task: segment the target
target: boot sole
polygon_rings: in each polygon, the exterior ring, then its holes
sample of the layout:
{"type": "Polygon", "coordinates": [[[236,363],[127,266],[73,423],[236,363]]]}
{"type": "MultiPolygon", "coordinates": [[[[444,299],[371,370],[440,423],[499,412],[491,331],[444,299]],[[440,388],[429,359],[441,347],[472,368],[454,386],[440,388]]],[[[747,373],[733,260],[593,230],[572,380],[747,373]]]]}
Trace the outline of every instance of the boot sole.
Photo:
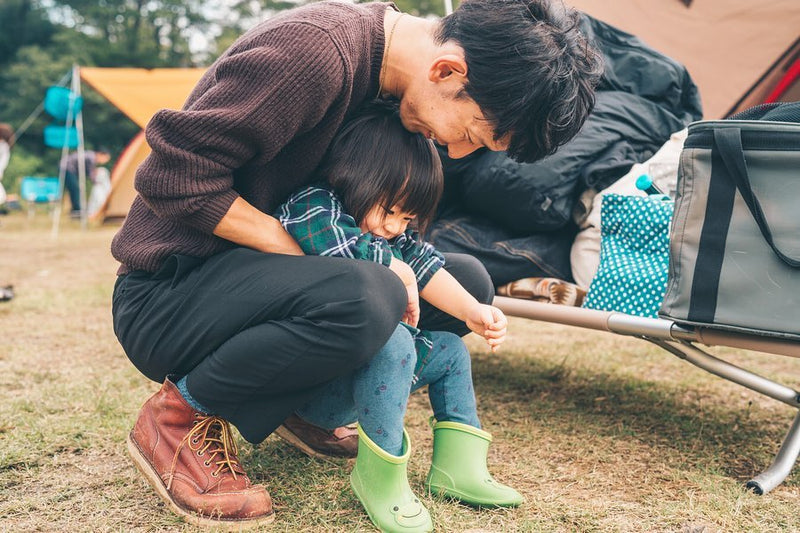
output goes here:
{"type": "Polygon", "coordinates": [[[447,499],[457,501],[470,507],[491,509],[500,508],[512,508],[519,507],[523,502],[510,502],[492,503],[482,502],[472,494],[465,493],[449,487],[433,485],[428,485],[428,493],[447,499]]]}
{"type": "Polygon", "coordinates": [[[216,519],[203,517],[184,508],[172,498],[161,478],[146,458],[137,444],[129,433],[127,440],[127,449],[136,467],[144,476],[157,493],[173,512],[183,518],[189,523],[193,525],[208,527],[221,527],[230,531],[234,531],[251,528],[272,523],[275,518],[274,513],[266,516],[250,519],[216,519]]]}

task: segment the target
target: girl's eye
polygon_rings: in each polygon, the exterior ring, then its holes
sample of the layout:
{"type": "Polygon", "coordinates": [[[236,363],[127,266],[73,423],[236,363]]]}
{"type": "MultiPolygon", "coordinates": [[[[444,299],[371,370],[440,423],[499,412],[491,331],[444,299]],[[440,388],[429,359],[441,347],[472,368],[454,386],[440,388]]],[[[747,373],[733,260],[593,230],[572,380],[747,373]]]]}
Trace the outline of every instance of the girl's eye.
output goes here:
{"type": "Polygon", "coordinates": [[[387,215],[394,215],[394,211],[390,208],[383,206],[382,207],[387,215]]]}

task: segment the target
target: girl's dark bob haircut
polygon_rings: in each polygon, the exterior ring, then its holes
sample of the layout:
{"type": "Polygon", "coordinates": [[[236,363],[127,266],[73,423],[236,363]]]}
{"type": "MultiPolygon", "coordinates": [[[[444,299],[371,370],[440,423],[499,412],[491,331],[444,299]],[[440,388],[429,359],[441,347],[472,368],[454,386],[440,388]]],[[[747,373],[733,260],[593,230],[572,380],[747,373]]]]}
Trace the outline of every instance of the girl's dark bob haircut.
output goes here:
{"type": "Polygon", "coordinates": [[[356,113],[337,133],[321,165],[321,172],[343,204],[347,213],[360,223],[375,205],[381,205],[387,209],[397,205],[403,210],[416,216],[417,229],[422,233],[432,220],[443,191],[443,173],[441,161],[433,143],[422,135],[406,131],[401,121],[397,102],[388,102],[376,100],[363,105],[356,113]]]}

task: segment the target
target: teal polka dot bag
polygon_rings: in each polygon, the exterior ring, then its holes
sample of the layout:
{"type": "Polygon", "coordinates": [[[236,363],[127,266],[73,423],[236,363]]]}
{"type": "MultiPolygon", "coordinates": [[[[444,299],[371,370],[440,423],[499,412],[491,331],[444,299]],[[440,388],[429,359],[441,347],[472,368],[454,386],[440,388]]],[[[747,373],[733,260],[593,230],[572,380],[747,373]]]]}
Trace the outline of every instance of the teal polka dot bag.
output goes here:
{"type": "Polygon", "coordinates": [[[669,250],[669,231],[675,203],[664,195],[634,196],[608,194],[603,197],[601,205],[601,246],[599,267],[590,285],[583,307],[598,310],[616,311],[632,315],[655,318],[665,294],[667,282],[669,250]]]}

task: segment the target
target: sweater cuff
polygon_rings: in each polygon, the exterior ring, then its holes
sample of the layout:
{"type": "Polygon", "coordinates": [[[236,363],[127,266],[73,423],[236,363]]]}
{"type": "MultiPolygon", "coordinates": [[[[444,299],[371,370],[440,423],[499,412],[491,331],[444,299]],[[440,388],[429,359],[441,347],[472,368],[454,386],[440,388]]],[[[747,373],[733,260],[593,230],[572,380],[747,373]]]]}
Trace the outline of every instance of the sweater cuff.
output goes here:
{"type": "Polygon", "coordinates": [[[213,200],[205,204],[202,209],[196,211],[183,219],[183,223],[197,228],[206,233],[211,234],[225,215],[229,210],[232,204],[240,195],[235,190],[227,190],[214,197],[213,200]]]}

